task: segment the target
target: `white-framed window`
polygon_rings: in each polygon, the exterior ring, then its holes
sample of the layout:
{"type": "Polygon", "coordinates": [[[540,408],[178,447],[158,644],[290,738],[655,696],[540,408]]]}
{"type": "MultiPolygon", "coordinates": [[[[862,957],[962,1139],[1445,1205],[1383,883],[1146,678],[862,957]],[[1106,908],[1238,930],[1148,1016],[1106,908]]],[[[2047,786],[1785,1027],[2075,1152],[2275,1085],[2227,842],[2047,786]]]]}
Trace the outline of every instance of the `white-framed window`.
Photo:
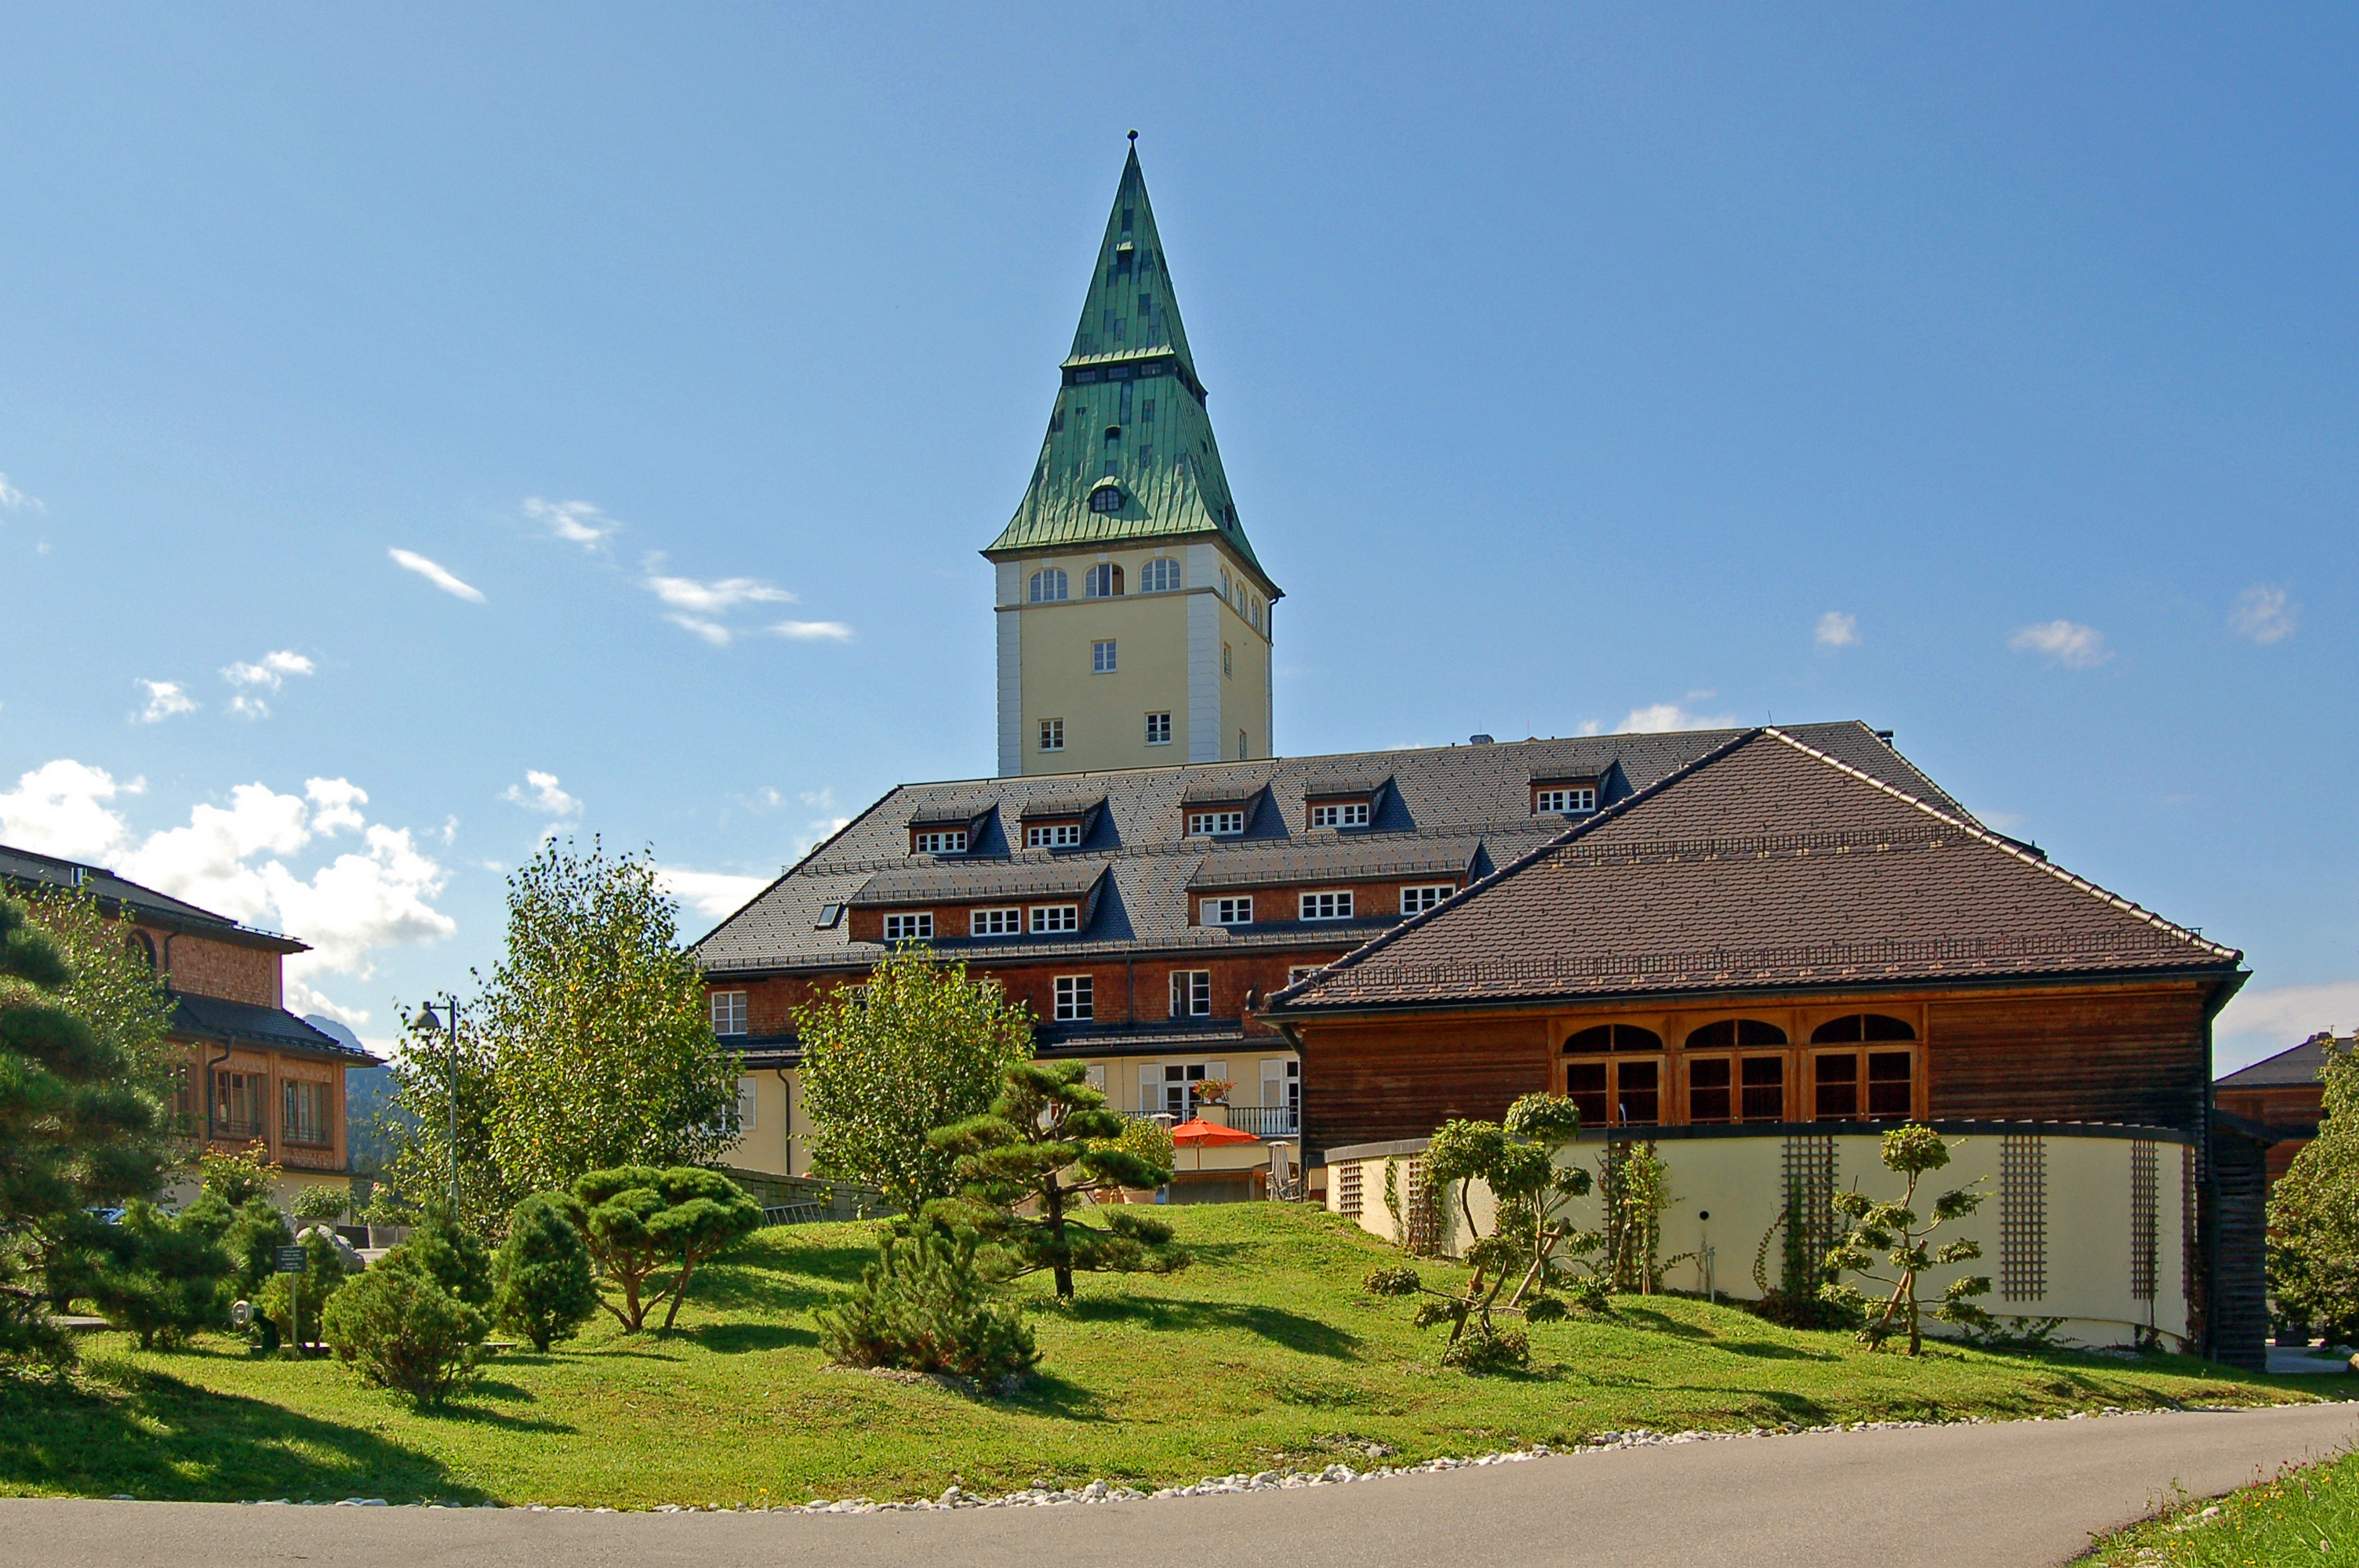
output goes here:
{"type": "Polygon", "coordinates": [[[1237,735],[1237,760],[1241,761],[1247,760],[1249,753],[1249,745],[1247,732],[1241,729],[1237,735]]]}
{"type": "Polygon", "coordinates": [[[1093,642],[1093,673],[1114,673],[1117,667],[1115,640],[1109,639],[1093,642]]]}
{"type": "Polygon", "coordinates": [[[757,1130],[757,1108],[758,1105],[757,1080],[750,1076],[742,1076],[737,1079],[736,1089],[737,1127],[740,1135],[757,1130]]]}
{"type": "Polygon", "coordinates": [[[1436,907],[1457,891],[1454,883],[1404,886],[1401,892],[1401,914],[1413,914],[1436,907]]]}
{"type": "Polygon", "coordinates": [[[1310,827],[1367,827],[1370,822],[1370,805],[1365,800],[1316,805],[1310,808],[1310,827]]]}
{"type": "Polygon", "coordinates": [[[1265,1128],[1265,1135],[1271,1131],[1298,1132],[1299,1128],[1301,1078],[1299,1060],[1279,1060],[1265,1058],[1261,1065],[1262,1104],[1266,1110],[1277,1110],[1282,1113],[1281,1126],[1275,1128],[1265,1128]]]}
{"type": "Polygon", "coordinates": [[[1201,920],[1203,925],[1229,926],[1253,924],[1253,899],[1249,896],[1232,896],[1206,897],[1201,901],[1201,920]]]}
{"type": "Polygon", "coordinates": [[[977,936],[1020,934],[1023,928],[1023,913],[1020,907],[980,908],[970,911],[970,935],[977,936]]]}
{"type": "Polygon", "coordinates": [[[748,1033],[747,1011],[747,992],[741,990],[711,992],[710,1000],[712,1026],[715,1034],[722,1036],[740,1036],[748,1033]]]}
{"type": "Polygon", "coordinates": [[[1031,906],[1029,930],[1036,935],[1077,932],[1079,922],[1079,905],[1074,903],[1031,906]]]}
{"type": "Polygon", "coordinates": [[[1180,587],[1181,576],[1180,564],[1175,558],[1162,557],[1147,562],[1141,571],[1141,593],[1155,593],[1175,591],[1180,587]]]}
{"type": "Polygon", "coordinates": [[[1141,1066],[1141,1111],[1147,1115],[1167,1115],[1179,1121],[1195,1116],[1198,1107],[1197,1090],[1206,1079],[1225,1079],[1227,1068],[1225,1062],[1204,1062],[1151,1064],[1141,1066]]]}
{"type": "Polygon", "coordinates": [[[1057,1022],[1086,1022],[1093,1020],[1093,976],[1057,976],[1054,980],[1054,1010],[1057,1022]]]}
{"type": "Polygon", "coordinates": [[[1050,568],[1036,571],[1029,579],[1028,596],[1031,602],[1046,602],[1065,600],[1069,597],[1067,574],[1061,569],[1050,568]]]}
{"type": "Polygon", "coordinates": [[[1189,815],[1188,834],[1191,836],[1220,836],[1242,834],[1245,830],[1246,813],[1239,808],[1205,811],[1191,811],[1189,815]]]}
{"type": "Polygon", "coordinates": [[[1300,918],[1305,921],[1350,919],[1353,914],[1353,894],[1350,890],[1332,892],[1307,892],[1300,895],[1300,918]]]}
{"type": "Polygon", "coordinates": [[[1230,600],[1234,598],[1233,581],[1231,574],[1223,568],[1219,573],[1220,591],[1223,600],[1230,600]]]}
{"type": "Polygon", "coordinates": [[[1062,719],[1041,719],[1038,729],[1038,747],[1043,752],[1058,752],[1062,750],[1064,745],[1064,727],[1062,719]]]}
{"type": "Polygon", "coordinates": [[[1212,971],[1201,970],[1173,970],[1169,976],[1170,1018],[1209,1017],[1212,1011],[1212,971]]]}
{"type": "Polygon", "coordinates": [[[1323,966],[1316,965],[1295,965],[1288,967],[1288,985],[1291,986],[1319,972],[1323,966]]]}
{"type": "Polygon", "coordinates": [[[950,854],[965,852],[968,843],[968,830],[962,828],[942,830],[929,829],[917,832],[914,838],[915,850],[919,853],[950,854]]]}
{"type": "Polygon", "coordinates": [[[885,918],[885,941],[891,942],[930,940],[933,935],[933,916],[931,911],[909,914],[887,914],[885,918]]]}
{"type": "Polygon", "coordinates": [[[1105,598],[1122,595],[1124,591],[1124,574],[1121,566],[1102,563],[1091,568],[1084,575],[1084,595],[1088,598],[1105,598]]]}
{"type": "Polygon", "coordinates": [[[1027,849],[1049,848],[1063,848],[1078,846],[1082,840],[1082,827],[1077,821],[1027,825],[1026,831],[1027,849]]]}
{"type": "Polygon", "coordinates": [[[1165,711],[1146,714],[1146,743],[1149,745],[1163,745],[1171,743],[1172,734],[1171,713],[1165,711]]]}
{"type": "Polygon", "coordinates": [[[1551,786],[1535,790],[1534,815],[1586,813],[1596,809],[1596,791],[1594,786],[1551,786]]]}
{"type": "Polygon", "coordinates": [[[1264,602],[1257,595],[1252,597],[1250,620],[1256,632],[1262,630],[1264,622],[1264,602]]]}
{"type": "Polygon", "coordinates": [[[1233,660],[1231,644],[1223,642],[1222,651],[1223,674],[1224,677],[1233,676],[1233,660]]]}

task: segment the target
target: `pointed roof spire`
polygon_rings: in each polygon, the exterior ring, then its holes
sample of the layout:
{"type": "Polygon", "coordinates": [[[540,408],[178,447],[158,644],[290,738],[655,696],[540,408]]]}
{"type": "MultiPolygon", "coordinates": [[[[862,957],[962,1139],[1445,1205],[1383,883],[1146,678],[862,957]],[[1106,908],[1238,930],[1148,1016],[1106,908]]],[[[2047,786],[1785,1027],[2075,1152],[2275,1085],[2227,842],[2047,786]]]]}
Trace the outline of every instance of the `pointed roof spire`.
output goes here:
{"type": "Polygon", "coordinates": [[[1270,600],[1282,596],[1261,568],[1245,535],[1219,457],[1136,153],[1134,130],[1071,351],[1060,365],[1063,384],[1029,488],[1013,520],[985,553],[1216,533],[1260,580],[1270,600]]]}

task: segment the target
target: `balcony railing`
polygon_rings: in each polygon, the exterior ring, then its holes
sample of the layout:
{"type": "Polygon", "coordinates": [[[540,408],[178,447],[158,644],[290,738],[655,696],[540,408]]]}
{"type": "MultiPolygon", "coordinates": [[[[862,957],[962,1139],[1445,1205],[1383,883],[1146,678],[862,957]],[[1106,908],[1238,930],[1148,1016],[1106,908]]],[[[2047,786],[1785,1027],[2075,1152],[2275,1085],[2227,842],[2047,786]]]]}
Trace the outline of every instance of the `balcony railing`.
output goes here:
{"type": "Polygon", "coordinates": [[[1271,1107],[1231,1106],[1226,1108],[1227,1125],[1234,1129],[1249,1132],[1260,1138],[1297,1137],[1299,1132],[1299,1112],[1293,1108],[1282,1106],[1271,1107]]]}
{"type": "Polygon", "coordinates": [[[266,1132],[264,1124],[258,1119],[250,1121],[218,1114],[213,1118],[210,1137],[215,1141],[231,1141],[245,1142],[266,1140],[266,1132]]]}

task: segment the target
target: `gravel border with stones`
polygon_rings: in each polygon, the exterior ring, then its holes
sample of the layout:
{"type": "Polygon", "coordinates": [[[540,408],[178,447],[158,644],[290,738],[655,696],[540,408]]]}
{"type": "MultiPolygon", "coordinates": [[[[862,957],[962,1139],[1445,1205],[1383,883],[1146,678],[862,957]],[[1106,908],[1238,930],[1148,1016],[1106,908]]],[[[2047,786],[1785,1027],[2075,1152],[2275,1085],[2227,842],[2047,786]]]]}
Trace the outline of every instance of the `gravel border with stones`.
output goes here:
{"type": "Polygon", "coordinates": [[[1076,1488],[1035,1487],[993,1497],[951,1487],[935,1499],[878,1502],[863,1497],[757,1507],[662,1504],[641,1509],[562,1505],[446,1504],[436,1502],[391,1506],[382,1498],[295,1504],[290,1498],[265,1499],[251,1507],[399,1507],[457,1510],[472,1508],[537,1513],[614,1514],[623,1512],[801,1515],[846,1515],[991,1508],[1050,1507],[1140,1501],[1343,1485],[1559,1457],[1706,1442],[1745,1441],[1844,1433],[1909,1430],[1946,1426],[2029,1423],[2176,1413],[2186,1411],[2248,1408],[2238,1406],[2158,1407],[2132,1411],[2108,1405],[2098,1410],[2002,1421],[1973,1416],[1953,1421],[1890,1421],[1669,1433],[1645,1429],[1604,1433],[1580,1444],[1560,1447],[1549,1445],[1359,1470],[1340,1462],[1317,1471],[1275,1470],[1206,1477],[1195,1484],[1147,1490],[1099,1479],[1076,1488]]]}

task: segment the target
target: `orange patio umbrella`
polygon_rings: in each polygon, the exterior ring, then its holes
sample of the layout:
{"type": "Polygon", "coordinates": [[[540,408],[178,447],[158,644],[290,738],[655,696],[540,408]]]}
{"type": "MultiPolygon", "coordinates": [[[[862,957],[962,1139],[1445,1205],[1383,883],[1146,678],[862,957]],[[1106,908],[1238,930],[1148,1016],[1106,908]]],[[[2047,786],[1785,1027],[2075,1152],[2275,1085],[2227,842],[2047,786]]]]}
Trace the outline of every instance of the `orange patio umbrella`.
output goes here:
{"type": "Polygon", "coordinates": [[[1209,1122],[1198,1117],[1172,1127],[1171,1135],[1175,1145],[1194,1146],[1199,1151],[1198,1168],[1201,1172],[1201,1149],[1207,1145],[1259,1142],[1257,1136],[1241,1130],[1209,1122]]]}

